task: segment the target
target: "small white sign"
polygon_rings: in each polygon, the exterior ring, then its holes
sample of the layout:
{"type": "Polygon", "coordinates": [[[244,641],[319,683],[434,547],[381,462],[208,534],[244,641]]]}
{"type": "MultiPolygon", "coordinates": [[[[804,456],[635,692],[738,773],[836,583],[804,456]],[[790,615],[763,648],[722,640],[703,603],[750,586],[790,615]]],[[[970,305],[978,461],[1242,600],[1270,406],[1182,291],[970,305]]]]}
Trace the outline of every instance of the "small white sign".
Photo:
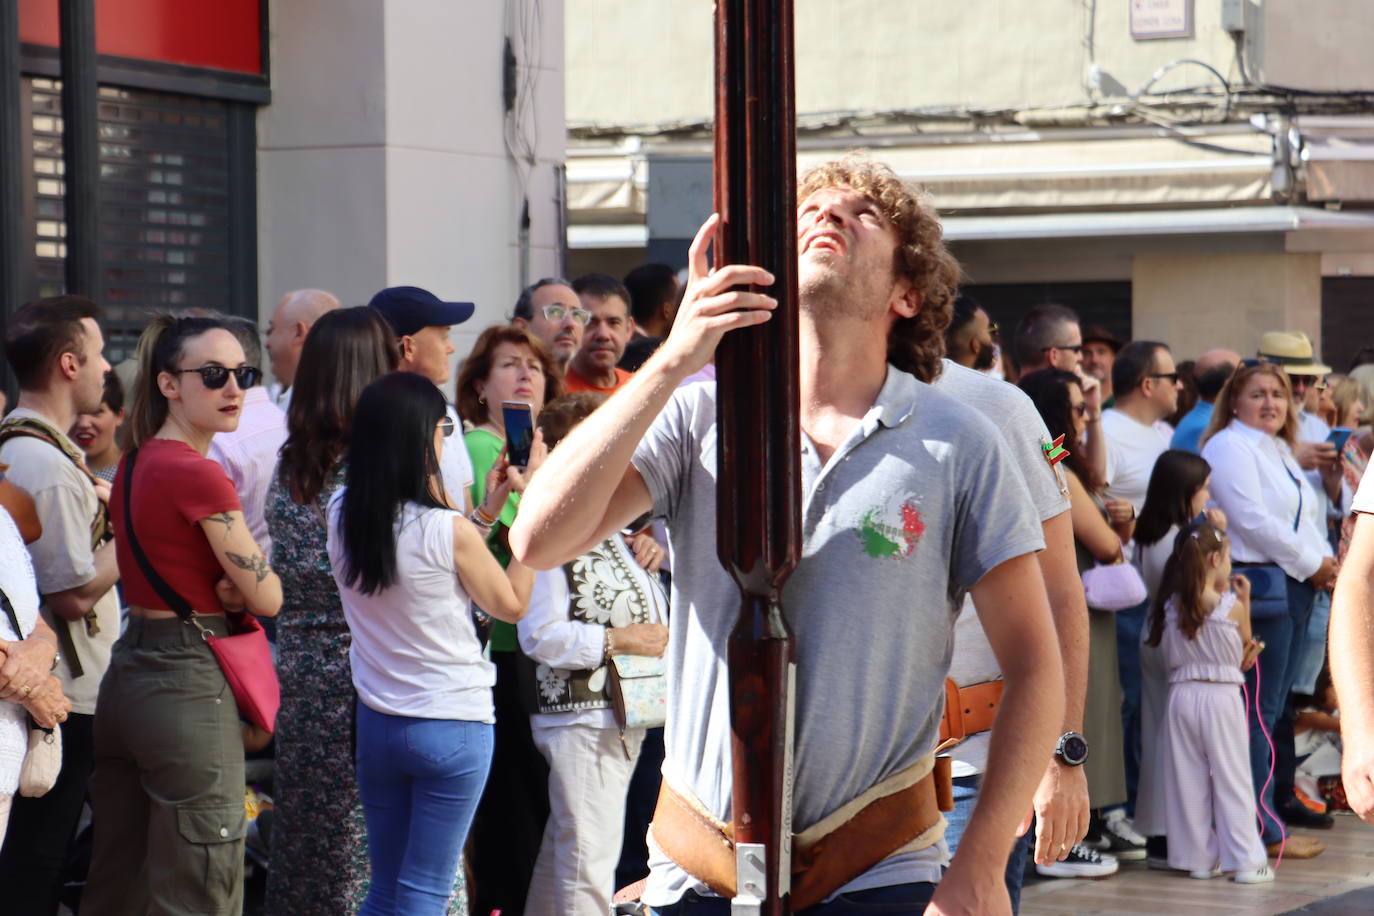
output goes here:
{"type": "Polygon", "coordinates": [[[1151,39],[1191,37],[1193,26],[1193,0],[1127,0],[1130,4],[1130,28],[1133,39],[1151,39]]]}

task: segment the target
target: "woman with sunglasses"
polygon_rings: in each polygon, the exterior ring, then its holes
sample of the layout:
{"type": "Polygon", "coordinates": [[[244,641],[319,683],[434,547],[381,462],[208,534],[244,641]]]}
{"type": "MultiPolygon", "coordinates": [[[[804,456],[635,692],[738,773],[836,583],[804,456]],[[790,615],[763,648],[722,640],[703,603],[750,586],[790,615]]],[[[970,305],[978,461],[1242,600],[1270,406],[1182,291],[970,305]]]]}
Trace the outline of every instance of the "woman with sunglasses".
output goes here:
{"type": "MultiPolygon", "coordinates": [[[[520,656],[515,627],[498,619],[490,621],[487,637],[497,674],[495,692],[497,719],[492,776],[474,825],[469,860],[476,876],[473,912],[487,913],[497,909],[508,914],[522,911],[548,812],[546,785],[548,768],[533,739],[521,689],[520,656]]],[[[519,503],[518,492],[507,496],[493,492],[487,485],[488,473],[499,463],[506,441],[502,401],[529,403],[534,422],[546,402],[562,395],[562,372],[540,339],[520,327],[490,326],[479,336],[460,373],[456,393],[457,410],[468,428],[463,439],[473,466],[474,484],[470,492],[475,517],[490,524],[487,545],[503,567],[510,559],[507,536],[519,503]]],[[[540,291],[556,292],[559,286],[546,284],[540,291]]]]}
{"type": "Polygon", "coordinates": [[[90,788],[96,823],[91,867],[82,907],[92,912],[237,912],[242,906],[245,827],[243,740],[234,696],[202,632],[229,635],[224,611],[244,609],[259,616],[274,617],[282,602],[281,583],[248,530],[237,494],[220,466],[204,457],[214,434],[236,430],[246,389],[259,380],[260,369],[247,365],[236,337],[216,318],[155,318],[138,341],[139,372],[129,419],[131,450],[122,460],[110,501],[124,596],[130,606],[127,630],[116,643],[100,690],[94,732],[96,765],[90,788]],[[180,620],[139,567],[128,534],[131,528],[153,572],[194,608],[196,625],[180,620]]]}
{"type": "MultiPolygon", "coordinates": [[[[491,764],[494,666],[484,659],[470,610],[474,601],[495,618],[514,624],[525,615],[533,582],[533,570],[511,560],[504,572],[484,543],[481,518],[473,513],[476,524],[451,507],[438,472],[443,448],[459,446],[442,394],[422,376],[399,372],[384,376],[363,389],[354,414],[346,460],[345,485],[329,502],[327,548],[352,640],[349,653],[353,684],[357,692],[356,773],[367,829],[371,882],[361,913],[443,914],[448,903],[461,850],[491,764]]],[[[525,470],[499,463],[488,478],[494,497],[503,501],[508,490],[519,490],[543,456],[542,442],[537,442],[525,470]]]]}

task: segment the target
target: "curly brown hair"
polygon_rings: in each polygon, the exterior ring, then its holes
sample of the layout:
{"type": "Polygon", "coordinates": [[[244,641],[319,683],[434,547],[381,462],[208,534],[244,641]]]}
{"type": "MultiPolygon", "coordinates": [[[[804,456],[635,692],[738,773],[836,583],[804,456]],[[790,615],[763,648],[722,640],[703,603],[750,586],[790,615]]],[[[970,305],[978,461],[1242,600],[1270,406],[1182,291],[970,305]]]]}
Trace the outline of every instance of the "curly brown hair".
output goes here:
{"type": "Polygon", "coordinates": [[[887,166],[857,152],[813,168],[801,177],[798,187],[799,204],[817,191],[837,187],[855,190],[873,202],[896,230],[900,242],[895,254],[894,272],[908,279],[920,298],[920,310],[914,317],[897,319],[889,333],[888,362],[928,383],[939,376],[944,348],[943,332],[949,324],[962,270],[944,243],[942,226],[926,192],[903,181],[887,166]]]}

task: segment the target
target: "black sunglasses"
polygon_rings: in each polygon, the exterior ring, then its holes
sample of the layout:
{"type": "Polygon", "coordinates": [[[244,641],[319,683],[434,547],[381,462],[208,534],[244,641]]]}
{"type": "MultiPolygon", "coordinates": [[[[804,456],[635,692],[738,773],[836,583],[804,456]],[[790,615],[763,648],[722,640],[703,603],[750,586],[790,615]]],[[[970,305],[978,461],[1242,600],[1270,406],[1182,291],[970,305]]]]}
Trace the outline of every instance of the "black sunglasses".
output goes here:
{"type": "Polygon", "coordinates": [[[1081,353],[1083,349],[1083,344],[1077,345],[1059,345],[1042,348],[1041,352],[1047,352],[1050,350],[1054,349],[1077,352],[1081,353]]]}
{"type": "Polygon", "coordinates": [[[233,375],[240,389],[246,390],[257,384],[262,379],[262,370],[253,366],[243,366],[232,368],[221,366],[204,366],[196,368],[174,370],[172,374],[198,373],[205,388],[212,390],[223,388],[227,383],[229,376],[233,375]]]}
{"type": "Polygon", "coordinates": [[[1157,379],[1168,379],[1174,383],[1178,382],[1180,375],[1177,371],[1169,373],[1152,373],[1147,376],[1148,378],[1157,379]]]}

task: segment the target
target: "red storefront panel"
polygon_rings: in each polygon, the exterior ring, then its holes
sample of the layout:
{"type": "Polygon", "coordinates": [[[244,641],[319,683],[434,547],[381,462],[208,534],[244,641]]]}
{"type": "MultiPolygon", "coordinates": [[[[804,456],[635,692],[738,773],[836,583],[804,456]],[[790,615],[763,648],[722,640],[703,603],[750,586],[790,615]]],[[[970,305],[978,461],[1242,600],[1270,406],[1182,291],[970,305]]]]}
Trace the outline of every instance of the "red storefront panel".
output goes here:
{"type": "MultiPolygon", "coordinates": [[[[262,73],[261,32],[261,0],[95,0],[98,53],[146,60],[254,74],[262,73]]],[[[21,41],[50,47],[59,45],[59,23],[58,0],[19,0],[21,41]]]]}

